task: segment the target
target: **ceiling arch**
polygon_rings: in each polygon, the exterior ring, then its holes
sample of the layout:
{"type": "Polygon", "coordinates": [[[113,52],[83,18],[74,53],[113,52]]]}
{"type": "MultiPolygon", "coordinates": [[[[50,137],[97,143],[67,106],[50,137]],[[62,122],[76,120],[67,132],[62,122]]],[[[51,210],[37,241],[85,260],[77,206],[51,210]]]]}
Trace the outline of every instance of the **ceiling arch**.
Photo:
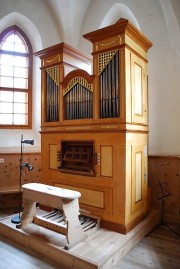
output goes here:
{"type": "Polygon", "coordinates": [[[16,25],[22,29],[27,35],[31,42],[34,51],[42,49],[42,41],[39,32],[31,20],[30,20],[25,16],[17,12],[12,12],[7,15],[0,20],[0,32],[1,32],[6,28],[12,25],[16,25]]]}
{"type": "Polygon", "coordinates": [[[140,27],[138,22],[136,18],[132,12],[126,5],[118,3],[115,3],[111,8],[106,14],[101,23],[99,28],[102,28],[112,24],[119,20],[120,18],[124,18],[130,20],[140,31],[140,27]]]}

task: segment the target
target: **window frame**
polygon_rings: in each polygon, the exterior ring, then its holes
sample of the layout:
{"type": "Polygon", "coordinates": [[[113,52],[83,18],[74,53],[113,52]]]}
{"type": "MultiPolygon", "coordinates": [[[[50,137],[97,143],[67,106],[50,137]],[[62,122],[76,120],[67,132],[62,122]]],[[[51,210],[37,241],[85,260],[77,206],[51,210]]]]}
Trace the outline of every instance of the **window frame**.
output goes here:
{"type": "MultiPolygon", "coordinates": [[[[28,88],[23,90],[24,89],[17,88],[11,87],[13,88],[5,87],[0,87],[0,91],[5,91],[22,92],[26,92],[28,95],[28,114],[27,112],[28,120],[28,124],[24,125],[8,124],[0,124],[0,129],[32,129],[32,78],[33,58],[33,53],[32,46],[28,38],[24,32],[17,26],[16,25],[12,25],[0,33],[0,44],[6,36],[12,32],[18,32],[22,37],[25,41],[28,48],[29,53],[24,53],[24,56],[26,56],[29,58],[28,73],[28,88]]],[[[6,53],[9,55],[13,55],[18,56],[23,54],[16,52],[12,51],[11,53],[10,51],[6,53]]],[[[5,54],[3,50],[2,52],[0,48],[0,55],[5,54]]]]}

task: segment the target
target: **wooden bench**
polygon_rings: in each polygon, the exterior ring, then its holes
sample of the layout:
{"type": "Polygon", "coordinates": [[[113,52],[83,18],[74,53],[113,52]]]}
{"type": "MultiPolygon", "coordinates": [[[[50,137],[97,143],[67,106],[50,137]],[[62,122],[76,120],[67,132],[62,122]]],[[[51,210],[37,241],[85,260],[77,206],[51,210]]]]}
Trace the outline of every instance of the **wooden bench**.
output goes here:
{"type": "Polygon", "coordinates": [[[22,194],[22,190],[21,192],[18,187],[11,187],[13,188],[5,189],[0,189],[0,209],[15,208],[17,208],[16,209],[20,207],[20,203],[22,194]]]}
{"type": "Polygon", "coordinates": [[[79,204],[78,199],[81,195],[79,192],[66,189],[60,188],[39,183],[29,183],[22,186],[23,194],[23,205],[24,207],[20,226],[21,228],[33,222],[34,218],[37,218],[37,214],[36,203],[38,203],[54,208],[63,210],[64,217],[67,224],[65,229],[66,231],[67,244],[66,248],[70,248],[80,242],[86,238],[86,236],[81,227],[79,219],[79,204]]]}
{"type": "Polygon", "coordinates": [[[17,188],[13,188],[9,189],[0,189],[0,194],[9,194],[14,193],[18,193],[21,191],[17,188]]]}

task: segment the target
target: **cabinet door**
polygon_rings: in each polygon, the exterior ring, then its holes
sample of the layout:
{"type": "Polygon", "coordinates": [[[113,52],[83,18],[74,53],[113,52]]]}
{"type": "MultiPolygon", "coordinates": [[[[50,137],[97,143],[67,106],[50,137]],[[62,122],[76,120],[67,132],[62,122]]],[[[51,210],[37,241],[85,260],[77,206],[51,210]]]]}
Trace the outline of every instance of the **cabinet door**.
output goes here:
{"type": "Polygon", "coordinates": [[[148,124],[147,105],[147,73],[146,66],[147,64],[141,59],[136,56],[137,55],[132,54],[131,57],[131,75],[132,95],[132,122],[137,123],[145,124],[146,125],[148,124]]]}
{"type": "Polygon", "coordinates": [[[147,145],[133,145],[132,148],[132,197],[131,212],[133,213],[141,209],[145,209],[146,207],[147,193],[147,152],[146,154],[147,149],[147,145]]]}

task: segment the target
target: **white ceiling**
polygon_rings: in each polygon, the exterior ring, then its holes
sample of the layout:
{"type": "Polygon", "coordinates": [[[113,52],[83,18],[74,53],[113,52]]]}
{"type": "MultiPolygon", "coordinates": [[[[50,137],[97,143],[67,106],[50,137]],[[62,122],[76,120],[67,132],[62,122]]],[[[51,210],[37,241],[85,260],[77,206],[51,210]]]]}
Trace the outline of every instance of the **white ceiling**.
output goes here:
{"type": "MultiPolygon", "coordinates": [[[[72,25],[76,26],[74,25],[78,24],[76,28],[80,28],[78,26],[82,24],[85,15],[91,2],[99,1],[97,0],[48,0],[43,0],[47,2],[47,4],[54,15],[55,18],[57,23],[58,23],[61,28],[63,23],[64,27],[64,32],[70,30],[68,29],[72,29],[72,25]],[[81,16],[78,15],[81,14],[81,16]]],[[[180,27],[180,0],[170,0],[171,3],[176,17],[179,25],[180,27]]],[[[119,1],[110,1],[113,2],[121,2],[119,1]]],[[[170,1],[168,0],[162,0],[165,1],[170,1]]]]}

